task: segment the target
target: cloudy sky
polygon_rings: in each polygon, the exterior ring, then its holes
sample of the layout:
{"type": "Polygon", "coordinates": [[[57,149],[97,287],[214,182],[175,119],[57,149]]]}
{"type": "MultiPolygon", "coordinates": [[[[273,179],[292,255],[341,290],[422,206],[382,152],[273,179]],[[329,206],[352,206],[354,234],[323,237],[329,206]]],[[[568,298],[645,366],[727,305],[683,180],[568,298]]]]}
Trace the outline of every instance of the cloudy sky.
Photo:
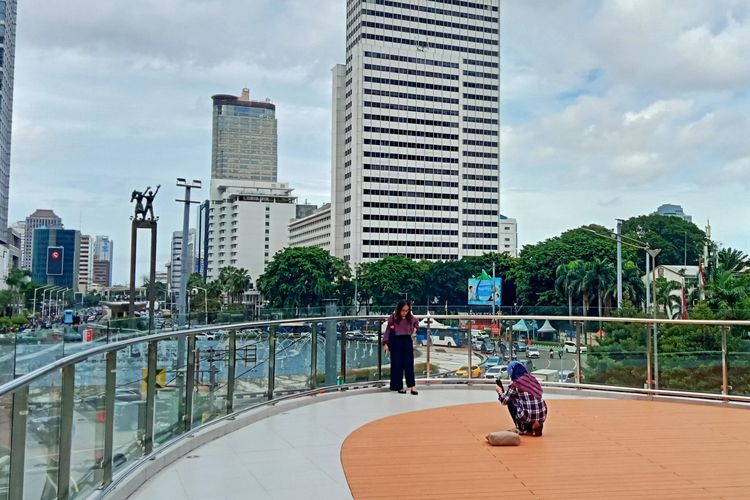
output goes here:
{"type": "MultiPolygon", "coordinates": [[[[160,220],[159,265],[167,261],[171,232],[181,228],[180,191],[174,186],[176,177],[210,179],[211,95],[250,88],[253,98],[270,98],[277,104],[280,180],[291,183],[300,199],[322,204],[330,198],[330,68],[344,59],[344,0],[72,0],[24,0],[18,7],[10,220],[22,219],[36,208],[53,208],[69,228],[79,228],[89,234],[109,234],[115,241],[115,282],[126,282],[128,262],[129,192],[136,187],[163,185],[156,207],[160,220]]],[[[504,0],[502,4],[502,212],[518,219],[520,244],[532,243],[588,222],[613,227],[615,219],[648,213],[663,203],[680,203],[701,227],[710,218],[715,240],[750,252],[748,187],[750,179],[750,2],[743,0],[559,0],[504,0]]]]}

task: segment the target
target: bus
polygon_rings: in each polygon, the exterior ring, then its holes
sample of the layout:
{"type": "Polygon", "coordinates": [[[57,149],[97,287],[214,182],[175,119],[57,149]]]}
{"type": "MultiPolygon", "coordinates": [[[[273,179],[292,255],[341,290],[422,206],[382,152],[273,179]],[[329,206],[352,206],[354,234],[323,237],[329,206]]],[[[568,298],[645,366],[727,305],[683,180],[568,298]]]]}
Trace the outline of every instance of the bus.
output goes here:
{"type": "Polygon", "coordinates": [[[74,315],[74,311],[71,309],[65,309],[63,313],[63,323],[66,324],[72,324],[73,322],[74,315]]]}

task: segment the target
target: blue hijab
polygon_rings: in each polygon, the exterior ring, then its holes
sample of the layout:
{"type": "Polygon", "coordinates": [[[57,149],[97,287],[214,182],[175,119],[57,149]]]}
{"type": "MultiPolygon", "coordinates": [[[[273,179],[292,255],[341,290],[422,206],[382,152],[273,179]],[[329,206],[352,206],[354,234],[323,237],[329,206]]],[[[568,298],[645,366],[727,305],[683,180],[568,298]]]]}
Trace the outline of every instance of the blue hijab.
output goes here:
{"type": "Polygon", "coordinates": [[[524,365],[520,362],[514,360],[509,363],[507,369],[509,376],[512,381],[516,381],[520,377],[528,373],[528,372],[524,365]]]}

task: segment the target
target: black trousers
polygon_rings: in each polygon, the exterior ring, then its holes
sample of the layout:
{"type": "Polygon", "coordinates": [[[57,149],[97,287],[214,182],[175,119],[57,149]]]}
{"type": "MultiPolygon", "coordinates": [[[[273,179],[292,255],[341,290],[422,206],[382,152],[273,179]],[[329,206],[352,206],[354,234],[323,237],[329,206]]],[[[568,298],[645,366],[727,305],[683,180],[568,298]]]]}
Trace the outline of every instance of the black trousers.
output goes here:
{"type": "Polygon", "coordinates": [[[527,432],[532,432],[532,423],[519,423],[516,416],[517,412],[517,408],[512,402],[508,402],[507,406],[510,414],[517,429],[527,432]]]}
{"type": "Polygon", "coordinates": [[[391,361],[390,384],[390,390],[397,391],[403,389],[403,380],[405,377],[407,387],[415,387],[414,360],[414,355],[412,335],[393,335],[389,340],[389,349],[391,361]]]}

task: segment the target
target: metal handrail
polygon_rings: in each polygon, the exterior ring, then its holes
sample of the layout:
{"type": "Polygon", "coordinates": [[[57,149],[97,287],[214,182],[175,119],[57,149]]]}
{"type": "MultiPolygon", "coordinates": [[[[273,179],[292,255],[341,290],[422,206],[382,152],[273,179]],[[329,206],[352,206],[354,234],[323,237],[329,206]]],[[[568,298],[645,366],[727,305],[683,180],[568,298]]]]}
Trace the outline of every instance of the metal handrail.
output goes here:
{"type": "MultiPolygon", "coordinates": [[[[160,332],[101,345],[69,355],[19,377],[0,386],[0,398],[11,395],[13,400],[13,418],[11,422],[10,499],[21,498],[25,473],[26,420],[29,407],[30,385],[52,373],[62,373],[59,422],[58,479],[57,487],[62,491],[68,491],[70,477],[75,381],[75,365],[94,356],[106,355],[106,376],[104,396],[104,442],[102,487],[112,482],[113,454],[114,409],[116,382],[117,352],[134,345],[148,344],[146,378],[146,407],[142,446],[143,455],[148,456],[154,452],[154,411],[156,400],[157,345],[159,341],[187,339],[187,359],[180,358],[185,370],[178,384],[179,406],[176,424],[183,429],[179,434],[184,435],[193,429],[193,401],[195,366],[196,336],[218,330],[226,330],[229,334],[229,359],[235,361],[228,364],[226,400],[225,414],[236,414],[233,406],[236,360],[238,331],[262,327],[269,327],[268,348],[268,386],[265,394],[269,402],[278,401],[279,394],[275,390],[276,335],[278,326],[293,322],[311,323],[311,343],[317,354],[318,324],[357,321],[383,321],[388,314],[312,317],[292,319],[265,320],[231,324],[211,325],[179,330],[160,332]]],[[[427,377],[421,380],[427,383],[448,383],[449,381],[430,377],[431,320],[464,320],[495,321],[538,320],[569,321],[577,327],[576,344],[580,343],[583,322],[658,324],[692,326],[717,326],[722,337],[722,361],[723,381],[721,394],[701,393],[666,390],[651,387],[651,352],[647,355],[649,388],[627,388],[581,384],[580,361],[581,350],[577,349],[577,384],[553,383],[547,385],[580,389],[596,389],[617,392],[639,393],[654,396],[673,396],[750,403],[750,397],[730,395],[727,379],[727,355],[726,340],[730,326],[750,327],[750,321],[736,320],[676,320],[653,318],[631,318],[587,316],[506,315],[499,313],[494,315],[468,314],[449,315],[428,313],[417,317],[428,318],[427,353],[427,377]]],[[[336,387],[346,387],[346,342],[342,342],[341,351],[342,356],[340,386],[325,385],[321,390],[332,390],[336,387]]],[[[310,388],[316,388],[317,363],[311,352],[310,388]]],[[[467,341],[468,367],[473,365],[472,343],[467,341]]],[[[378,349],[378,380],[381,376],[380,348],[378,349]]],[[[471,370],[469,370],[467,382],[472,383],[471,370]]]]}

